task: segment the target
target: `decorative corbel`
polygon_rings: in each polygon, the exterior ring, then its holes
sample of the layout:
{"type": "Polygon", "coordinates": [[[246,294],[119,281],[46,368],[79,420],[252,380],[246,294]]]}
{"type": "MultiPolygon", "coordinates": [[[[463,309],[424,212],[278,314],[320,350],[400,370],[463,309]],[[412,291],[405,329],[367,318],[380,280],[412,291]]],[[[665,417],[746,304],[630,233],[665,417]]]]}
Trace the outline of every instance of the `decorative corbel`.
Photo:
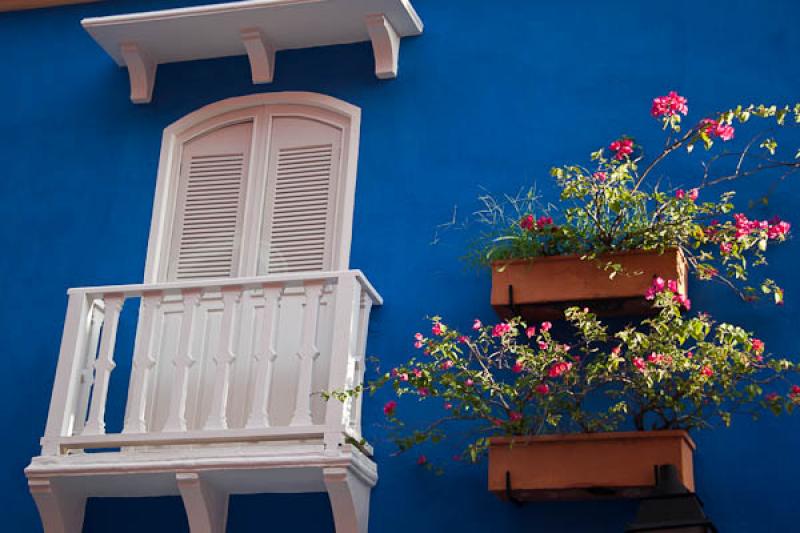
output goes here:
{"type": "Polygon", "coordinates": [[[120,47],[122,55],[128,70],[130,81],[132,102],[139,104],[142,103],[147,103],[151,102],[157,67],[158,66],[138,44],[134,43],[122,43],[120,47]]]}
{"type": "Polygon", "coordinates": [[[398,69],[399,50],[400,38],[392,25],[384,14],[373,14],[366,17],[366,24],[371,41],[374,55],[376,76],[380,79],[389,79],[397,77],[398,69]]]}
{"type": "Polygon", "coordinates": [[[270,83],[273,82],[275,58],[275,47],[265,38],[260,30],[256,28],[241,29],[240,35],[248,56],[251,68],[252,82],[256,84],[270,83]]]}
{"type": "Polygon", "coordinates": [[[175,477],[183,501],[191,533],[225,533],[227,520],[228,502],[228,495],[224,493],[214,486],[200,474],[193,472],[178,472],[175,477]]]}

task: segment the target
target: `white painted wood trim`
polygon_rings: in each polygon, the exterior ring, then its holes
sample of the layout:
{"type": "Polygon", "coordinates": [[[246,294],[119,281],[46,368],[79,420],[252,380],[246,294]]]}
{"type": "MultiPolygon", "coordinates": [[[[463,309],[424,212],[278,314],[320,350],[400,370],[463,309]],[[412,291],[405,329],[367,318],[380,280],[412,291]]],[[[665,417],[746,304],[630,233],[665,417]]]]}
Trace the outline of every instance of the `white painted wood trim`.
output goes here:
{"type": "Polygon", "coordinates": [[[372,487],[349,469],[341,468],[326,468],[323,472],[325,484],[327,489],[332,509],[337,533],[368,533],[370,491],[372,487]]]}
{"type": "Polygon", "coordinates": [[[41,479],[29,479],[28,483],[29,489],[38,509],[44,533],[75,533],[82,530],[85,509],[86,497],[78,493],[64,489],[59,480],[41,479]]]}
{"type": "Polygon", "coordinates": [[[148,103],[152,100],[152,96],[158,64],[154,61],[146,51],[136,43],[130,42],[120,44],[121,55],[123,57],[128,70],[131,91],[130,92],[131,102],[139,104],[148,103]]]}
{"type": "Polygon", "coordinates": [[[272,83],[274,77],[275,59],[275,47],[264,36],[260,29],[256,28],[250,28],[241,30],[241,37],[247,53],[251,69],[251,77],[254,84],[272,83]]]}
{"type": "Polygon", "coordinates": [[[175,477],[184,505],[190,528],[191,533],[225,533],[226,528],[229,497],[200,474],[192,472],[178,472],[175,477]]]}
{"type": "Polygon", "coordinates": [[[366,23],[373,49],[375,65],[375,74],[380,79],[389,79],[396,78],[398,73],[400,38],[392,24],[384,14],[374,14],[366,16],[366,23]]]}

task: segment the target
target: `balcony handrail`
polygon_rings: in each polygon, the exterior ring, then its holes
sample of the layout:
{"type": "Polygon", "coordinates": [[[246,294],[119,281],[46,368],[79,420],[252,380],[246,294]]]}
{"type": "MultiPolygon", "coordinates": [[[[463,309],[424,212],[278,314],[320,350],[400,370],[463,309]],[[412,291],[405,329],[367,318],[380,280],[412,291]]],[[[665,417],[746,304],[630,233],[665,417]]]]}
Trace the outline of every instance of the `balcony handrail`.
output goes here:
{"type": "Polygon", "coordinates": [[[374,305],[382,305],[383,299],[360,269],[340,271],[322,271],[295,273],[275,274],[247,277],[206,279],[167,282],[81,287],[69,288],[66,294],[71,295],[76,294],[97,295],[121,293],[128,297],[137,297],[149,292],[156,292],[179,291],[185,289],[234,287],[253,288],[272,283],[300,282],[312,280],[334,281],[344,275],[354,275],[364,290],[370,297],[374,305]]]}

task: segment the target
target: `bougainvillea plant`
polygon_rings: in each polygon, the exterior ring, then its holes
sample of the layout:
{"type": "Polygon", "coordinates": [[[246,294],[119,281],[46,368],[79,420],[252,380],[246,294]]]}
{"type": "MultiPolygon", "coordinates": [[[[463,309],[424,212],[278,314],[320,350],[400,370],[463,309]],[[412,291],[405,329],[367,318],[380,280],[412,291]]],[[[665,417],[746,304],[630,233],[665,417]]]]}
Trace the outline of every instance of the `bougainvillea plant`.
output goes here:
{"type": "MultiPolygon", "coordinates": [[[[790,224],[777,218],[769,220],[753,220],[734,210],[734,192],[726,192],[715,198],[703,198],[703,188],[759,173],[780,171],[785,176],[800,170],[800,149],[782,158],[775,137],[763,132],[752,138],[739,150],[729,150],[727,144],[734,139],[736,125],[758,118],[769,121],[777,128],[790,124],[800,124],[800,104],[782,107],[759,105],[741,106],[701,120],[684,131],[681,119],[689,112],[686,99],[674,92],[654,100],[650,114],[662,123],[667,136],[662,150],[651,158],[631,137],[623,137],[592,153],[589,166],[573,165],[553,168],[551,172],[561,192],[559,206],[541,206],[534,190],[499,200],[489,194],[481,197],[484,207],[476,213],[478,220],[488,226],[471,256],[480,263],[503,268],[503,261],[573,253],[594,261],[603,254],[639,249],[663,251],[668,248],[680,248],[699,279],[723,282],[747,300],[762,294],[772,294],[776,303],[782,303],[783,291],[770,279],[761,280],[754,288],[748,284],[748,268],[766,263],[765,253],[770,242],[783,241],[789,233],[790,224]],[[702,165],[702,174],[691,187],[667,189],[661,167],[674,155],[691,153],[699,145],[709,152],[702,165]],[[725,144],[721,150],[711,148],[725,144]],[[657,183],[650,185],[656,175],[657,183]]],[[[598,261],[613,277],[623,268],[612,260],[598,261]]]]}
{"type": "MultiPolygon", "coordinates": [[[[756,417],[766,410],[779,414],[800,406],[800,387],[792,380],[797,366],[788,360],[772,357],[761,340],[736,325],[716,322],[706,314],[687,315],[674,281],[655,279],[647,295],[658,311],[656,315],[612,334],[589,309],[569,308],[564,316],[575,332],[569,345],[553,337],[550,323],[528,324],[517,318],[487,326],[476,320],[468,334],[447,326],[439,316],[432,319],[431,335],[416,334],[414,342],[418,354],[368,385],[371,392],[390,385],[396,397],[385,404],[383,410],[400,453],[421,444],[454,439],[463,447],[458,456],[476,461],[486,449],[491,437],[629,429],[646,430],[706,428],[720,422],[728,426],[736,413],[756,417]],[[408,427],[403,419],[416,402],[432,403],[439,414],[419,427],[408,427]]],[[[363,390],[330,392],[338,400],[363,390]]]]}

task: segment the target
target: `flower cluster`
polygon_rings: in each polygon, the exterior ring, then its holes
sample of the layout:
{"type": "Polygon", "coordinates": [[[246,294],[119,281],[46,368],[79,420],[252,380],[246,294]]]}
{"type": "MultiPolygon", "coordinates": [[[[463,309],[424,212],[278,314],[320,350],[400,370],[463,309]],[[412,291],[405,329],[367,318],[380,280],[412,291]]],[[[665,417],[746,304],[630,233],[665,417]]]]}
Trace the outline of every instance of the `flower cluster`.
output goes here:
{"type": "MultiPolygon", "coordinates": [[[[713,322],[708,315],[686,316],[674,280],[655,279],[651,291],[657,315],[613,333],[587,308],[569,308],[564,315],[573,331],[569,345],[554,338],[550,322],[527,325],[520,317],[487,325],[476,319],[470,335],[444,324],[440,317],[433,317],[433,336],[421,338],[420,352],[368,385],[373,393],[389,385],[395,394],[382,407],[393,438],[401,451],[450,438],[460,441],[459,422],[469,443],[459,456],[476,460],[486,448],[490,436],[614,430],[629,427],[637,429],[703,429],[718,420],[727,425],[738,410],[754,414],[766,410],[778,414],[800,407],[800,385],[789,378],[798,370],[794,363],[768,355],[764,342],[736,325],[713,322]],[[420,402],[431,402],[441,415],[428,425],[410,431],[402,419],[420,402]],[[408,396],[419,402],[403,402],[408,396]]],[[[339,392],[328,395],[346,399],[351,393],[339,392]]]]}
{"type": "Polygon", "coordinates": [[[645,298],[648,300],[654,300],[658,294],[667,293],[672,299],[676,303],[687,311],[691,309],[691,300],[680,290],[678,282],[675,280],[669,280],[665,281],[662,277],[655,277],[645,294],[645,298]]]}
{"type": "MultiPolygon", "coordinates": [[[[710,150],[715,139],[730,140],[734,137],[733,121],[744,123],[752,116],[774,119],[781,127],[791,113],[796,123],[800,123],[800,103],[794,107],[758,106],[738,107],[703,120],[681,133],[680,118],[688,113],[688,103],[685,97],[673,91],[654,99],[651,114],[682,135],[676,138],[671,135],[661,153],[646,161],[632,138],[621,137],[591,155],[591,165],[568,165],[550,170],[561,191],[559,206],[542,205],[534,189],[498,201],[490,195],[480,197],[484,205],[475,215],[488,228],[469,255],[478,263],[501,269],[507,260],[530,259],[542,256],[575,254],[589,260],[595,260],[614,276],[621,271],[623,266],[613,264],[611,253],[634,250],[662,251],[672,248],[681,249],[697,279],[717,281],[734,290],[746,301],[770,294],[777,304],[783,302],[783,291],[770,279],[751,281],[751,270],[766,263],[768,242],[783,242],[789,236],[790,224],[779,219],[752,221],[743,214],[734,215],[733,192],[726,192],[715,198],[701,199],[702,187],[716,182],[711,178],[712,162],[724,156],[738,155],[737,175],[720,177],[720,183],[776,167],[786,171],[800,170],[800,157],[792,161],[774,161],[763,155],[756,157],[748,152],[716,154],[704,163],[704,181],[697,186],[676,188],[672,194],[648,184],[648,177],[654,175],[663,161],[691,150],[698,142],[710,150]],[[756,168],[746,166],[749,161],[755,161],[756,168]]],[[[772,154],[778,142],[771,138],[764,146],[772,154]]]]}

